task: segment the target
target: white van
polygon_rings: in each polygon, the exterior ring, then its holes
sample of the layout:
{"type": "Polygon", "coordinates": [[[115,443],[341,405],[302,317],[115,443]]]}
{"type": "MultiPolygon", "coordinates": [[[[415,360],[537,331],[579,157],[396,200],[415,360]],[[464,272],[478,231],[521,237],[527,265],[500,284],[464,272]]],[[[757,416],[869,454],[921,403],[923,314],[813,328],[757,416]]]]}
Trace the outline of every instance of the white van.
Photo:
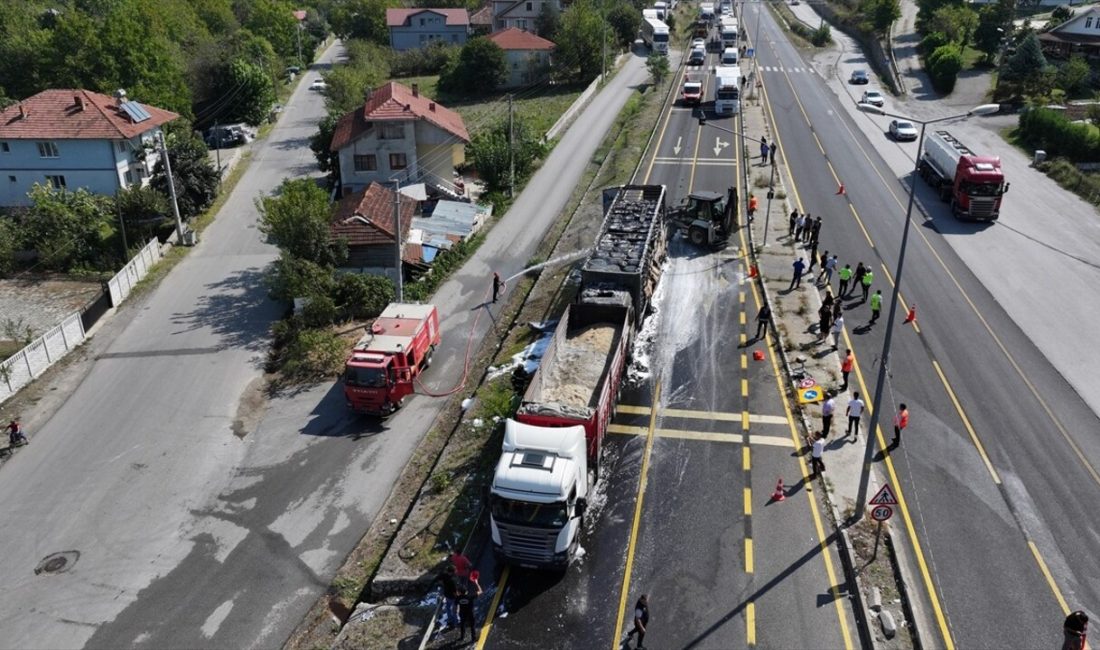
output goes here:
{"type": "Polygon", "coordinates": [[[735,48],[725,48],[722,53],[720,60],[720,66],[733,66],[738,64],[738,50],[735,48]]]}

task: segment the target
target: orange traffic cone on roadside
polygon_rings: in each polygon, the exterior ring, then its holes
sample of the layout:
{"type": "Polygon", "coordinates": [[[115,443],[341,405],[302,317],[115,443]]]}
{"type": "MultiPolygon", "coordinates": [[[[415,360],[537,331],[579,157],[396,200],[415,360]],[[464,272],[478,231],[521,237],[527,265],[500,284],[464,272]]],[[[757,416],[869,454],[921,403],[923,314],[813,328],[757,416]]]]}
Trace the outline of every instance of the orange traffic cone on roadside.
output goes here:
{"type": "Polygon", "coordinates": [[[758,277],[758,270],[756,265],[750,265],[749,270],[749,278],[754,278],[758,277]]]}
{"type": "Polygon", "coordinates": [[[903,323],[907,324],[913,322],[915,322],[916,318],[916,307],[915,302],[910,308],[908,312],[907,316],[903,323]]]}
{"type": "Polygon", "coordinates": [[[845,195],[846,193],[845,187],[842,181],[839,185],[838,189],[835,195],[845,195]]]}
{"type": "Polygon", "coordinates": [[[785,492],[784,488],[783,479],[779,477],[775,490],[771,498],[774,501],[785,501],[785,492]]]}

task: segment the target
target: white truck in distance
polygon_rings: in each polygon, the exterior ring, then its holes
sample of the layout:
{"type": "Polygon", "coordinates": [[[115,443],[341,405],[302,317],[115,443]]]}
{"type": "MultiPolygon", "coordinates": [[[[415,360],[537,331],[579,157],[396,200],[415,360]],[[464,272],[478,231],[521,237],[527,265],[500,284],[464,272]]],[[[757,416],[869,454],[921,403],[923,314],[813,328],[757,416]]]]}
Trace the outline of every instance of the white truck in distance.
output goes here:
{"type": "Polygon", "coordinates": [[[721,20],[719,32],[722,48],[737,48],[739,39],[739,25],[737,19],[731,16],[723,16],[721,20]]]}
{"type": "Polygon", "coordinates": [[[653,18],[647,18],[643,21],[642,28],[642,39],[653,52],[667,55],[669,44],[669,29],[667,25],[659,19],[653,18]]]}
{"type": "Polygon", "coordinates": [[[732,115],[740,112],[740,98],[741,72],[739,66],[720,66],[715,68],[715,78],[714,111],[720,115],[732,115]]]}

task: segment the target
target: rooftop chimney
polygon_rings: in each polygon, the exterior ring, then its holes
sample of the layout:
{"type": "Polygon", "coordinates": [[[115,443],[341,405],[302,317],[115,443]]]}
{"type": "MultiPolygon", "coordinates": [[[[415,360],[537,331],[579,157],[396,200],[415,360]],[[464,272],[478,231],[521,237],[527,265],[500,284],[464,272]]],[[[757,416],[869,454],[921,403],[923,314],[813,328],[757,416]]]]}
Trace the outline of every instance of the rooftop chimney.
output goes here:
{"type": "Polygon", "coordinates": [[[432,112],[434,112],[436,108],[436,104],[434,102],[430,102],[429,105],[429,110],[432,112]]]}
{"type": "Polygon", "coordinates": [[[19,107],[20,119],[26,119],[28,115],[28,111],[22,102],[20,102],[19,107]]]}
{"type": "Polygon", "coordinates": [[[74,97],[74,102],[80,112],[83,112],[85,109],[85,105],[83,96],[77,93],[74,97]]]}
{"type": "Polygon", "coordinates": [[[418,83],[414,83],[411,85],[412,95],[415,97],[419,97],[419,87],[418,83]]]}

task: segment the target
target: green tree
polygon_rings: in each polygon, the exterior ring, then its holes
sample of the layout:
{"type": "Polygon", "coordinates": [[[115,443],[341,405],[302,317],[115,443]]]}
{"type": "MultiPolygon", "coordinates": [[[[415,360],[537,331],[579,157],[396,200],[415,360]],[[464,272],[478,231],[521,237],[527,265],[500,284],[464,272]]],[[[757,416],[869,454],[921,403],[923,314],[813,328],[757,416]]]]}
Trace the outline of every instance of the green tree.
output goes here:
{"type": "Polygon", "coordinates": [[[1048,93],[1053,81],[1053,72],[1041,50],[1038,38],[1033,32],[1024,37],[1017,47],[1017,51],[1006,59],[1002,67],[1001,77],[1003,81],[1012,84],[1022,95],[1039,95],[1048,93]]]}
{"type": "Polygon", "coordinates": [[[294,257],[327,267],[335,266],[346,260],[346,242],[333,243],[331,232],[332,207],[329,202],[327,192],[312,179],[285,180],[276,195],[257,199],[257,206],[260,212],[260,229],[279,248],[294,257]]]}
{"type": "Polygon", "coordinates": [[[331,151],[331,145],[338,119],[332,115],[327,115],[318,125],[318,132],[311,137],[310,148],[316,159],[320,170],[329,175],[330,187],[334,187],[339,181],[339,157],[337,152],[331,151]]]}
{"type": "Polygon", "coordinates": [[[229,99],[221,105],[225,107],[218,111],[218,119],[223,122],[237,122],[242,121],[254,126],[261,124],[266,120],[268,113],[276,98],[270,77],[262,68],[245,60],[238,58],[224,66],[218,78],[221,82],[219,95],[229,99]]]}
{"type": "Polygon", "coordinates": [[[116,209],[126,229],[127,243],[132,246],[140,241],[148,233],[173,217],[168,198],[151,186],[134,185],[117,193],[114,198],[116,209]]]}
{"type": "Polygon", "coordinates": [[[862,0],[859,10],[861,15],[864,16],[870,28],[876,33],[882,35],[886,34],[893,22],[901,16],[900,6],[898,0],[862,0]]]}
{"type": "Polygon", "coordinates": [[[606,13],[606,20],[613,30],[616,42],[623,47],[629,47],[636,39],[640,27],[641,16],[638,10],[632,5],[624,0],[621,0],[606,13]]]}
{"type": "Polygon", "coordinates": [[[508,69],[503,49],[494,42],[485,37],[476,37],[465,44],[459,53],[458,57],[445,67],[439,78],[439,87],[442,91],[456,95],[479,94],[483,95],[491,93],[507,79],[508,69]]]}
{"type": "Polygon", "coordinates": [[[348,63],[334,68],[324,75],[327,86],[325,93],[326,108],[329,113],[338,117],[363,105],[368,90],[381,85],[389,76],[388,58],[384,49],[374,44],[361,41],[353,41],[348,47],[348,63]]]}
{"type": "Polygon", "coordinates": [[[601,16],[597,5],[591,0],[578,0],[562,13],[554,59],[557,75],[561,78],[584,82],[594,78],[602,72],[603,64],[603,38],[605,34],[606,25],[601,16]]]}
{"type": "Polygon", "coordinates": [[[493,128],[476,135],[466,151],[482,179],[491,191],[503,191],[509,187],[511,166],[514,165],[517,184],[527,177],[533,170],[538,159],[544,155],[546,150],[539,138],[523,119],[515,119],[513,125],[512,132],[513,138],[510,146],[508,123],[503,120],[493,128]]]}
{"type": "Polygon", "coordinates": [[[648,55],[646,62],[647,69],[655,84],[659,86],[667,76],[670,70],[668,57],[659,53],[653,52],[648,55]]]}
{"type": "Polygon", "coordinates": [[[297,36],[298,22],[293,13],[295,7],[284,0],[251,0],[246,16],[242,18],[242,24],[252,32],[264,38],[270,43],[277,54],[285,61],[297,60],[297,36]]]}
{"type": "Polygon", "coordinates": [[[561,16],[559,10],[550,3],[548,2],[542,4],[539,15],[535,20],[535,30],[538,35],[549,40],[556,42],[557,33],[561,20],[561,16]]]}
{"type": "Polygon", "coordinates": [[[1068,7],[1063,5],[1059,5],[1051,12],[1051,21],[1056,25],[1063,23],[1067,21],[1074,16],[1074,11],[1068,7]]]}
{"type": "Polygon", "coordinates": [[[342,39],[364,39],[382,45],[389,45],[389,32],[386,22],[386,9],[391,6],[398,6],[386,0],[347,0],[335,6],[329,19],[335,34],[342,39]]]}
{"type": "Polygon", "coordinates": [[[335,297],[336,306],[349,318],[362,320],[377,317],[395,297],[395,290],[393,282],[388,277],[351,273],[339,274],[336,282],[335,297]]]}
{"type": "Polygon", "coordinates": [[[934,29],[931,25],[934,14],[941,8],[947,6],[954,6],[961,7],[965,4],[963,0],[917,0],[918,14],[916,24],[918,31],[925,33],[934,29]]]}
{"type": "Polygon", "coordinates": [[[84,270],[105,270],[113,268],[119,257],[116,250],[109,244],[114,232],[115,212],[110,198],[81,189],[74,191],[54,188],[48,185],[36,184],[29,194],[31,205],[20,222],[21,244],[24,249],[37,251],[40,268],[57,271],[84,270]]]}
{"type": "Polygon", "coordinates": [[[280,253],[279,259],[274,262],[266,274],[265,279],[271,298],[290,303],[294,298],[333,294],[336,288],[332,269],[308,260],[297,258],[285,250],[280,253]]]}
{"type": "Polygon", "coordinates": [[[1087,91],[1089,78],[1091,71],[1089,64],[1079,55],[1075,55],[1058,68],[1056,84],[1070,96],[1081,96],[1087,91]]]}
{"type": "MultiPolygon", "coordinates": [[[[209,159],[209,150],[203,142],[192,134],[181,129],[176,133],[171,133],[167,138],[167,149],[176,191],[177,201],[181,217],[186,220],[198,215],[212,203],[215,197],[219,180],[219,172],[215,170],[209,159]]],[[[150,185],[166,196],[170,195],[162,157],[157,159],[150,185]]]]}
{"type": "Polygon", "coordinates": [[[962,67],[962,59],[960,46],[952,43],[936,49],[928,59],[928,71],[933,85],[939,92],[947,94],[952,91],[956,82],[958,73],[962,67]]]}
{"type": "Polygon", "coordinates": [[[1003,41],[1011,36],[1013,28],[1012,20],[1013,8],[1010,0],[1000,0],[995,3],[986,5],[981,8],[978,15],[978,24],[974,33],[974,46],[985,55],[986,63],[993,64],[1003,41]]]}
{"type": "Polygon", "coordinates": [[[12,219],[6,218],[0,218],[0,277],[7,277],[15,267],[15,253],[19,246],[20,236],[15,223],[12,219]]]}
{"type": "Polygon", "coordinates": [[[949,5],[938,8],[933,15],[931,22],[931,30],[943,33],[951,41],[958,44],[963,50],[968,45],[978,24],[978,14],[974,11],[965,6],[955,5],[949,5]]]}

